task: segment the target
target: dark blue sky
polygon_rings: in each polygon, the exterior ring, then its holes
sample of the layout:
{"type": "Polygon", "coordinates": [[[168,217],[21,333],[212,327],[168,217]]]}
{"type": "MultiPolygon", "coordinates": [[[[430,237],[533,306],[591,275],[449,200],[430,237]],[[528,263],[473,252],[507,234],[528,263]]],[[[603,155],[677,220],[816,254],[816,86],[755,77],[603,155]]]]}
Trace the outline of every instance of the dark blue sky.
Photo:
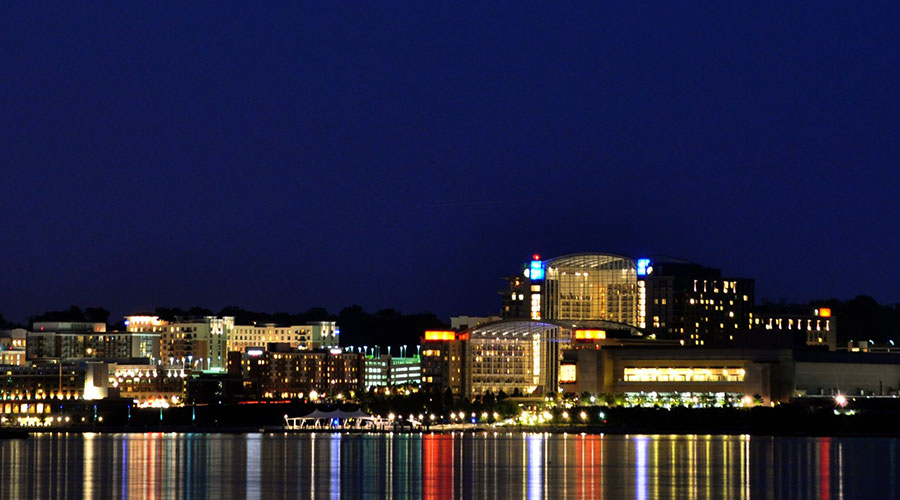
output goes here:
{"type": "Polygon", "coordinates": [[[118,3],[45,6],[0,6],[0,51],[3,55],[0,133],[0,312],[13,319],[72,304],[105,306],[117,315],[158,306],[237,305],[252,309],[298,311],[321,305],[334,311],[347,304],[452,314],[487,314],[499,311],[499,277],[516,272],[533,251],[548,256],[583,251],[676,255],[757,280],[757,296],[793,300],[870,294],[883,303],[900,301],[900,271],[890,263],[900,252],[900,170],[900,3],[886,2],[855,8],[845,3],[798,6],[723,3],[522,3],[372,2],[280,7],[221,3],[169,9],[118,3]]]}

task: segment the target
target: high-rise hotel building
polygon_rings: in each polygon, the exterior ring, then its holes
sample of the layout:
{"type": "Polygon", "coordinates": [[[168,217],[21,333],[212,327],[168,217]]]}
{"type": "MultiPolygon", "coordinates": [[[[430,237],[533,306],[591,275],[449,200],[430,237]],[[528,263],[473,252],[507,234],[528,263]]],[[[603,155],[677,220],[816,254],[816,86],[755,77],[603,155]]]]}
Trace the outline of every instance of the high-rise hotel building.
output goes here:
{"type": "Polygon", "coordinates": [[[508,278],[508,287],[502,292],[503,302],[502,317],[506,319],[525,319],[556,322],[579,328],[597,326],[623,328],[631,328],[648,338],[675,340],[686,346],[722,346],[748,344],[767,340],[753,333],[763,331],[763,325],[773,331],[802,326],[807,334],[806,345],[827,345],[834,350],[834,320],[820,321],[820,316],[811,310],[796,317],[771,321],[770,314],[755,309],[754,283],[752,279],[726,276],[718,269],[708,267],[686,260],[667,257],[635,258],[612,254],[584,253],[543,260],[537,254],[524,266],[522,274],[508,278]]]}
{"type": "Polygon", "coordinates": [[[628,257],[610,254],[575,254],[542,261],[539,255],[534,255],[530,263],[526,265],[523,274],[509,279],[509,291],[502,313],[502,317],[512,319],[593,321],[607,321],[632,326],[639,326],[641,321],[641,297],[637,261],[628,257]],[[526,307],[517,309],[509,302],[523,301],[526,307]],[[522,313],[527,310],[527,317],[522,313]]]}
{"type": "Polygon", "coordinates": [[[133,334],[159,336],[159,358],[162,363],[177,364],[201,370],[224,371],[227,365],[227,342],[234,328],[234,318],[229,316],[221,317],[207,316],[207,317],[170,322],[161,319],[157,316],[126,316],[126,329],[133,334]]]}

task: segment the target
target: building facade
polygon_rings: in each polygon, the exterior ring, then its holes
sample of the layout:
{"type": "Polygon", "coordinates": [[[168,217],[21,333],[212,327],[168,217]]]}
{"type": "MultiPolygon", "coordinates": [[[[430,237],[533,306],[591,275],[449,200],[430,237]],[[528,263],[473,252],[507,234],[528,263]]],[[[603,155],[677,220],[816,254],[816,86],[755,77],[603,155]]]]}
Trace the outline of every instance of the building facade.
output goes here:
{"type": "Polygon", "coordinates": [[[496,394],[502,391],[507,394],[538,395],[556,391],[558,384],[560,326],[548,323],[531,321],[502,321],[470,329],[464,350],[465,366],[461,393],[469,397],[490,393],[496,394]]]}
{"type": "Polygon", "coordinates": [[[338,349],[311,351],[297,351],[286,349],[282,351],[264,351],[260,349],[248,349],[243,353],[232,352],[229,358],[229,373],[235,375],[239,372],[244,379],[246,392],[252,396],[271,399],[309,398],[313,400],[320,396],[349,395],[349,391],[357,392],[364,390],[364,360],[362,354],[338,349]]]}
{"type": "Polygon", "coordinates": [[[790,401],[792,397],[831,396],[841,393],[847,395],[900,397],[900,353],[851,353],[799,348],[718,348],[690,349],[645,345],[641,346],[605,346],[600,349],[577,349],[565,353],[564,365],[574,366],[575,374],[565,378],[561,386],[565,392],[617,395],[633,400],[650,398],[682,405],[699,403],[740,404],[748,399],[763,403],[790,401]]]}
{"type": "Polygon", "coordinates": [[[303,325],[281,326],[275,324],[253,325],[235,325],[228,341],[228,352],[243,351],[249,348],[264,346],[270,343],[285,343],[298,350],[330,349],[339,347],[339,328],[335,321],[321,321],[303,325]]]}
{"type": "Polygon", "coordinates": [[[647,307],[645,332],[660,339],[676,339],[686,346],[709,346],[726,345],[744,341],[750,330],[748,325],[752,315],[754,300],[754,283],[752,279],[723,277],[720,270],[681,260],[668,258],[649,261],[641,278],[644,283],[647,307]]]}
{"type": "Polygon", "coordinates": [[[177,364],[198,370],[225,371],[227,363],[228,341],[234,328],[234,318],[229,316],[221,317],[210,316],[173,322],[162,320],[157,316],[131,316],[126,318],[126,325],[129,332],[141,334],[151,334],[144,339],[153,340],[153,334],[159,334],[159,358],[162,364],[177,364]]]}
{"type": "Polygon", "coordinates": [[[270,343],[285,343],[296,349],[304,348],[309,349],[308,342],[312,335],[312,327],[308,325],[300,326],[281,326],[274,324],[266,324],[262,325],[235,325],[231,336],[228,340],[228,352],[242,352],[249,348],[264,346],[270,343]]]}
{"type": "Polygon", "coordinates": [[[166,407],[182,403],[185,399],[188,371],[182,366],[168,366],[152,364],[112,364],[110,368],[110,377],[109,384],[112,389],[117,392],[120,398],[134,400],[139,406],[148,407],[166,407]]]}
{"type": "Polygon", "coordinates": [[[422,381],[422,370],[420,357],[395,357],[387,355],[379,356],[365,356],[364,361],[364,385],[366,390],[377,387],[384,387],[406,385],[419,385],[422,381]]]}
{"type": "Polygon", "coordinates": [[[811,313],[803,311],[785,312],[773,312],[761,307],[754,310],[748,319],[748,326],[753,336],[764,340],[774,340],[786,336],[792,338],[795,345],[818,346],[834,351],[837,347],[837,325],[830,308],[814,308],[811,313]]]}
{"type": "Polygon", "coordinates": [[[468,333],[464,332],[431,330],[424,332],[421,343],[421,359],[422,385],[426,390],[437,391],[443,391],[448,389],[454,394],[462,394],[464,371],[466,366],[464,344],[469,337],[468,333]]]}

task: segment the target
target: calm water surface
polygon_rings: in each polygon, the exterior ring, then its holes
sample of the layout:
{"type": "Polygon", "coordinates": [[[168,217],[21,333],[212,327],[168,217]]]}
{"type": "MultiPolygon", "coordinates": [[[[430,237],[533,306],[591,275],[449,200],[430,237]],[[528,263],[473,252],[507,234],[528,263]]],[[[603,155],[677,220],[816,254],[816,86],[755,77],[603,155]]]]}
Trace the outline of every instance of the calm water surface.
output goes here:
{"type": "Polygon", "coordinates": [[[489,498],[712,499],[801,498],[806,499],[899,498],[900,440],[885,438],[782,438],[735,436],[554,435],[521,433],[352,435],[328,434],[269,434],[265,435],[155,434],[37,434],[26,440],[0,441],[0,495],[4,498],[177,498],[182,499],[261,498],[489,498]]]}

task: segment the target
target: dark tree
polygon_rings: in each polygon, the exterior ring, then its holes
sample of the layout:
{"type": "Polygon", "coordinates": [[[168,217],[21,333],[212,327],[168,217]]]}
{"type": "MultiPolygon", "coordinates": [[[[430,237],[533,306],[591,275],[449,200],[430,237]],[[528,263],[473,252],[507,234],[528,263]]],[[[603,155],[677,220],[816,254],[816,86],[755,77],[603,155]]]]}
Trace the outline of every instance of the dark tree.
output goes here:
{"type": "Polygon", "coordinates": [[[87,321],[92,322],[108,323],[110,312],[102,307],[89,307],[84,310],[84,316],[87,321]]]}
{"type": "Polygon", "coordinates": [[[213,316],[214,314],[212,311],[206,308],[198,306],[194,306],[187,311],[187,315],[190,317],[198,317],[213,316]]]}
{"type": "Polygon", "coordinates": [[[319,307],[313,307],[306,311],[305,315],[304,313],[306,323],[307,322],[320,321],[332,321],[336,319],[336,317],[328,312],[325,308],[319,307]]]}
{"type": "Polygon", "coordinates": [[[60,311],[49,311],[39,315],[33,316],[29,318],[29,323],[42,322],[81,322],[86,321],[85,314],[79,307],[72,305],[68,310],[60,311]]]}

